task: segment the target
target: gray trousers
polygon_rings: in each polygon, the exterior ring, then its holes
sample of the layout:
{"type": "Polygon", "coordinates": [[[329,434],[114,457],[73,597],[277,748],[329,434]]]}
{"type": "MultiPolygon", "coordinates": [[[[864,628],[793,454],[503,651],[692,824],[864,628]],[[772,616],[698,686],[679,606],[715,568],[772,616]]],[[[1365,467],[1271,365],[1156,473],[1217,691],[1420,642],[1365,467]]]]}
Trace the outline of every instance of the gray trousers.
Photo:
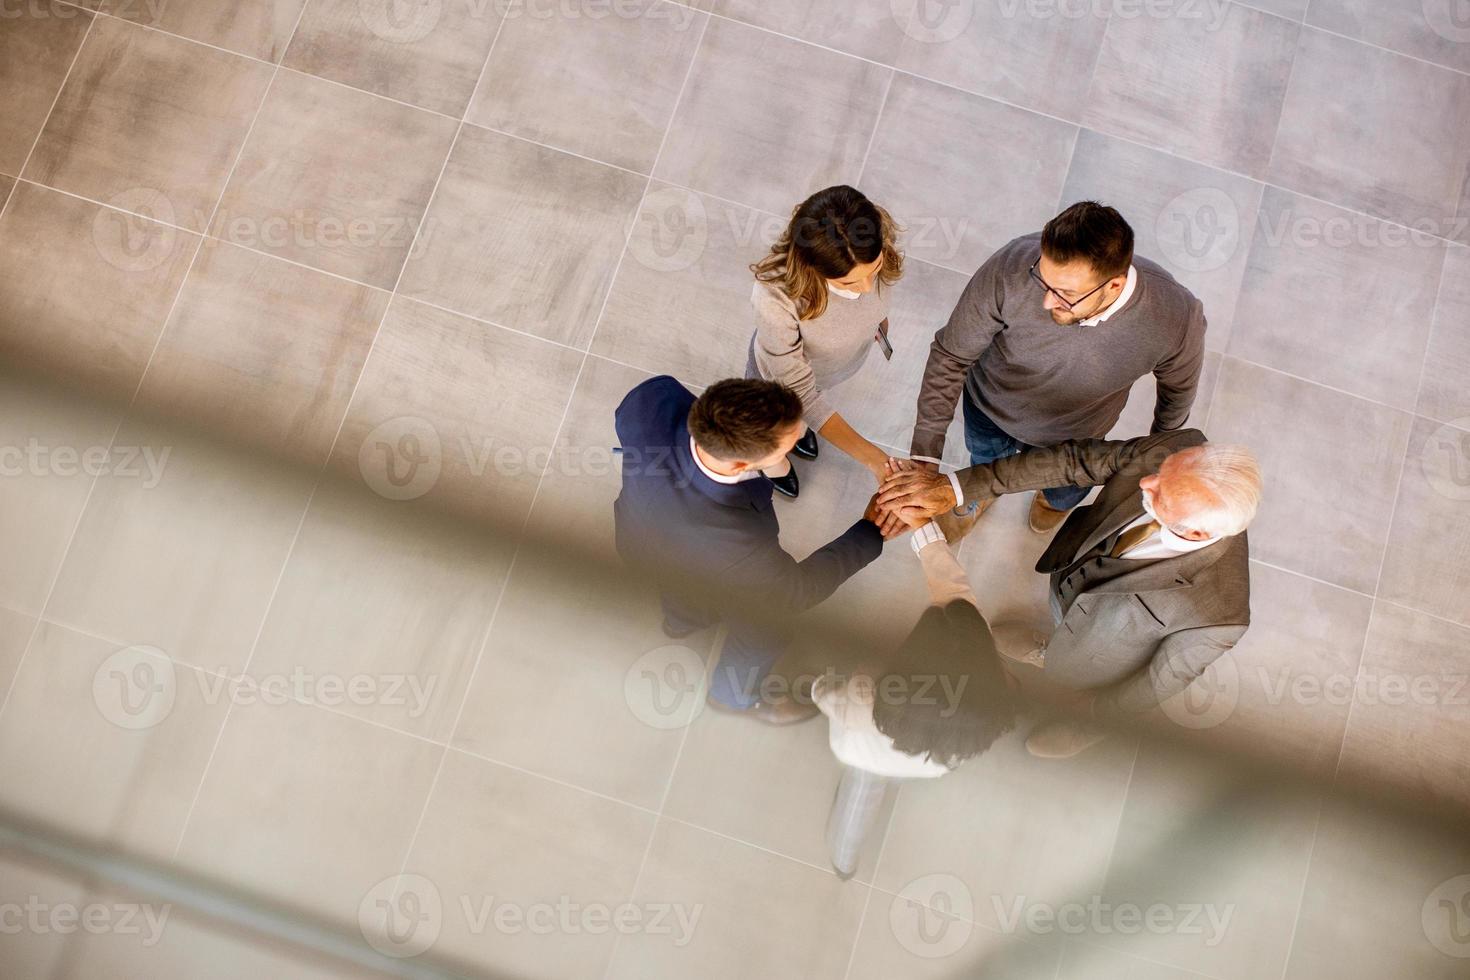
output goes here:
{"type": "Polygon", "coordinates": [[[839,876],[845,880],[852,877],[857,868],[862,845],[882,808],[888,786],[892,779],[844,765],[841,778],[834,799],[827,827],[827,843],[832,864],[839,876]]]}

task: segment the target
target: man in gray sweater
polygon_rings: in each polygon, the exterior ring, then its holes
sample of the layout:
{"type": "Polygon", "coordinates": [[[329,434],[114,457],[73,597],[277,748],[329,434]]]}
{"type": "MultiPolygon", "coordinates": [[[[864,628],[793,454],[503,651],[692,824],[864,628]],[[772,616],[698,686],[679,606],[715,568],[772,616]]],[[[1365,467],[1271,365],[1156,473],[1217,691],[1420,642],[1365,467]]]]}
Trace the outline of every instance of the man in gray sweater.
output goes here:
{"type": "MultiPolygon", "coordinates": [[[[918,400],[911,456],[937,470],[947,432],[963,390],[966,444],[975,465],[1069,440],[1104,437],[1118,421],[1133,382],[1150,372],[1158,379],[1152,434],[1180,429],[1189,417],[1202,368],[1206,323],[1201,302],[1159,265],[1133,255],[1133,230],[1115,209],[1088,200],[1071,205],[1037,233],[1017,238],[992,255],[972,277],[950,318],[933,341],[918,400]]],[[[1030,509],[1030,527],[1041,534],[1051,530],[1086,496],[1087,487],[1063,486],[1036,493],[1030,509]]],[[[958,520],[958,533],[967,532],[989,501],[973,506],[958,520]]]]}

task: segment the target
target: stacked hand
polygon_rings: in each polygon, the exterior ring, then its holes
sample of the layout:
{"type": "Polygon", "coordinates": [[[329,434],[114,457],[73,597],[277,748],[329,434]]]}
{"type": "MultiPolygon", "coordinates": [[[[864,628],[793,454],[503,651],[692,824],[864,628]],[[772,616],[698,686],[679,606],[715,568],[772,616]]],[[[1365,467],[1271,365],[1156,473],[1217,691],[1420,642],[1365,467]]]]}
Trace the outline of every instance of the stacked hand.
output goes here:
{"type": "Polygon", "coordinates": [[[938,465],[910,460],[888,459],[885,477],[875,498],[885,536],[890,526],[896,526],[898,530],[918,528],[934,517],[954,508],[956,500],[952,484],[948,477],[938,473],[938,465]]]}

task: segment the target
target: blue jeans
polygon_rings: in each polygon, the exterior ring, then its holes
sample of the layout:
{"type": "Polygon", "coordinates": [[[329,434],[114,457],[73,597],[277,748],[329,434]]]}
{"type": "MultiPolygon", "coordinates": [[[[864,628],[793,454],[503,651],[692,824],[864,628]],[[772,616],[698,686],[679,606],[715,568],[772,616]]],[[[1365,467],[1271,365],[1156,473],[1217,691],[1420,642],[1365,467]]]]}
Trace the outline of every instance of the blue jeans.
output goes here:
{"type": "Polygon", "coordinates": [[[727,627],[726,637],[716,665],[709,677],[708,694],[716,701],[732,708],[747,709],[758,704],[763,685],[789,639],[786,630],[779,625],[749,623],[723,616],[719,611],[706,609],[677,595],[663,591],[661,599],[665,620],[671,630],[679,632],[708,628],[723,620],[727,627]]]}
{"type": "MultiPolygon", "coordinates": [[[[973,465],[978,465],[1014,455],[1033,447],[1021,442],[1000,429],[967,394],[962,395],[966,445],[973,465]]],[[[1065,486],[1043,490],[1046,503],[1058,510],[1069,510],[1078,505],[1087,495],[1090,489],[1086,487],[1065,486]]]]}

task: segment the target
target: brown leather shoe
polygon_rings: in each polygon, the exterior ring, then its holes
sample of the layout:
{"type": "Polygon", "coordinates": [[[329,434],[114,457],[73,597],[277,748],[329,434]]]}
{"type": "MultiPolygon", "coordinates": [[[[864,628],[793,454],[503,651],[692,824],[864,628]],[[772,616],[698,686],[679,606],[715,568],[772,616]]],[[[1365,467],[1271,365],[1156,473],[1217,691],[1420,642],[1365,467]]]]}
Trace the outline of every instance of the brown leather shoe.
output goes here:
{"type": "Polygon", "coordinates": [[[771,701],[759,700],[754,706],[744,709],[732,707],[707,696],[707,706],[719,712],[748,717],[769,725],[782,726],[796,724],[815,717],[821,713],[810,698],[810,688],[806,687],[804,695],[799,691],[797,697],[787,697],[771,701]]]}
{"type": "Polygon", "coordinates": [[[1031,530],[1038,533],[1048,533],[1056,529],[1066,517],[1069,511],[1055,509],[1048,504],[1042,492],[1038,491],[1034,494],[1029,513],[1028,522],[1031,530]]]}
{"type": "Polygon", "coordinates": [[[967,512],[957,513],[953,510],[942,513],[933,519],[944,535],[948,544],[955,545],[972,531],[979,519],[994,502],[994,497],[982,501],[975,507],[967,512]]]}

